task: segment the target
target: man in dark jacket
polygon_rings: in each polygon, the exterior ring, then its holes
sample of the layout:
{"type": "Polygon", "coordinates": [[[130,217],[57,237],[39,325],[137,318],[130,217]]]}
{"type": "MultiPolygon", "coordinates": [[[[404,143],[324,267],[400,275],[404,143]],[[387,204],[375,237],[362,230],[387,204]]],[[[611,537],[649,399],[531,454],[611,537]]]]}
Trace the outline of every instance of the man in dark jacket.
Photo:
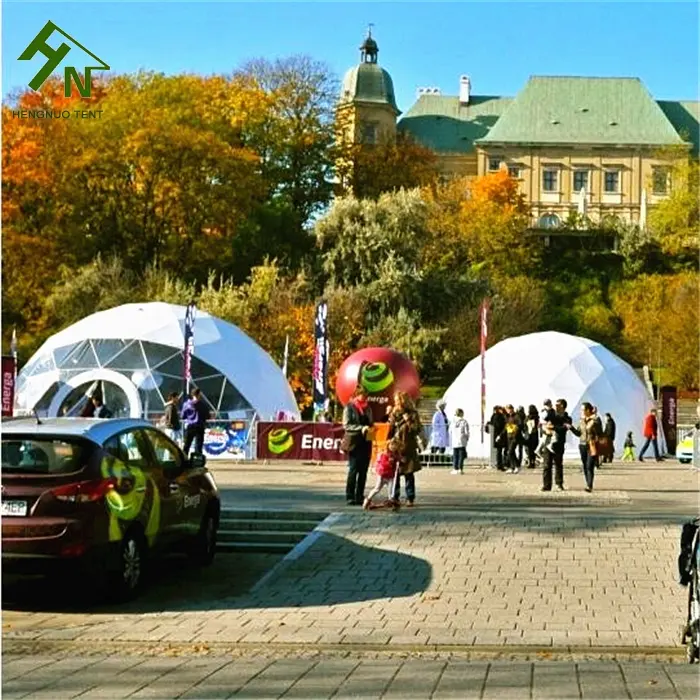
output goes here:
{"type": "Polygon", "coordinates": [[[543,484],[542,491],[551,491],[552,487],[552,467],[554,467],[554,480],[557,487],[561,491],[565,490],[564,485],[563,458],[565,449],[567,428],[566,426],[571,425],[571,419],[566,411],[567,403],[565,399],[558,399],[555,404],[555,412],[551,419],[557,439],[552,448],[552,453],[545,449],[545,457],[543,473],[543,484]]]}
{"type": "Polygon", "coordinates": [[[605,415],[605,422],[603,432],[603,434],[607,442],[605,446],[606,452],[601,461],[612,463],[615,450],[614,442],[616,435],[616,424],[610,413],[608,411],[605,415]]]}
{"type": "Polygon", "coordinates": [[[189,451],[194,441],[194,449],[195,453],[203,454],[203,449],[204,437],[206,422],[210,415],[210,412],[201,396],[201,391],[196,387],[191,393],[191,398],[185,402],[182,412],[182,421],[184,428],[184,446],[183,450],[186,456],[189,456],[189,451]]]}
{"type": "Polygon", "coordinates": [[[343,413],[343,425],[347,441],[348,451],[348,472],[346,482],[346,499],[347,505],[363,505],[366,480],[371,458],[372,448],[372,442],[368,435],[373,425],[373,418],[372,411],[369,405],[367,392],[362,385],[358,384],[352,398],[345,407],[343,413]]]}
{"type": "Polygon", "coordinates": [[[495,449],[496,457],[496,465],[499,470],[505,470],[504,456],[506,445],[505,426],[506,428],[506,417],[504,413],[504,409],[500,406],[495,406],[489,423],[486,427],[491,437],[491,446],[495,449]]]}

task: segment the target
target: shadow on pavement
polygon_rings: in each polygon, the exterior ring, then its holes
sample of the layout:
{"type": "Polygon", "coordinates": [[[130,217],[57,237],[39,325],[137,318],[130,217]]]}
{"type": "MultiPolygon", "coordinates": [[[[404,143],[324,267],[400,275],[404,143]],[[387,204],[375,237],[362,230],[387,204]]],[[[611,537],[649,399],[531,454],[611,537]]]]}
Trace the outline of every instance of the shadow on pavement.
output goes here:
{"type": "Polygon", "coordinates": [[[229,610],[273,607],[277,606],[298,607],[325,605],[409,596],[427,589],[431,580],[431,565],[426,561],[404,553],[359,545],[342,537],[325,533],[297,560],[285,561],[283,570],[253,592],[246,592],[283,558],[279,555],[218,554],[212,567],[202,570],[187,568],[183,559],[174,557],[158,560],[152,568],[148,587],[137,600],[119,605],[107,605],[94,595],[91,600],[77,590],[64,590],[63,583],[45,578],[37,579],[3,579],[3,610],[46,612],[75,612],[119,614],[205,610],[229,610]]]}

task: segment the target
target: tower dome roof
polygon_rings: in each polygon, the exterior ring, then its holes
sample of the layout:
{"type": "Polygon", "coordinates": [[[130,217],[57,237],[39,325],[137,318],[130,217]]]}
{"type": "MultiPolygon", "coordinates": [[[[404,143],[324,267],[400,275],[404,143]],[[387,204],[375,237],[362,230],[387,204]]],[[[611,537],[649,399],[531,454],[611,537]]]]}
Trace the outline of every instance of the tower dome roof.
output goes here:
{"type": "Polygon", "coordinates": [[[378,45],[369,32],[360,48],[361,54],[361,63],[347,71],[343,80],[340,97],[341,103],[352,102],[368,102],[376,104],[384,104],[390,106],[397,115],[401,113],[396,104],[393,82],[390,74],[379,66],[377,62],[378,45]]]}

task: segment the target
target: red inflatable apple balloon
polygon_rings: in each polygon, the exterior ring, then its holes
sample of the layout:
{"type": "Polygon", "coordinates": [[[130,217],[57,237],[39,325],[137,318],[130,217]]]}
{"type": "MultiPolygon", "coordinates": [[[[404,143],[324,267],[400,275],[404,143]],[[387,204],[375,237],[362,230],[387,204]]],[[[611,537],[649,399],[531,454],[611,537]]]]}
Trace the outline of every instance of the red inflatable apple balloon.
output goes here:
{"type": "Polygon", "coordinates": [[[348,357],[339,369],[336,385],[336,395],[343,405],[347,404],[356,388],[359,379],[367,391],[375,420],[382,420],[386,414],[387,406],[393,405],[393,397],[396,391],[403,391],[413,398],[418,400],[420,393],[420,381],[418,373],[411,361],[395,350],[384,348],[365,348],[348,357]],[[362,364],[362,377],[359,376],[362,364]]]}

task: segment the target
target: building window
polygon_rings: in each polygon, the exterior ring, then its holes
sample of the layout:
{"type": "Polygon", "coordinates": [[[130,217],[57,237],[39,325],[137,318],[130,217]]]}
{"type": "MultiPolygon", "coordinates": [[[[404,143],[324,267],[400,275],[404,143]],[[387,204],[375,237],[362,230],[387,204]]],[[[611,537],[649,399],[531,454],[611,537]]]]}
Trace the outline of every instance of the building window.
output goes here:
{"type": "Polygon", "coordinates": [[[517,165],[512,165],[508,166],[508,173],[511,178],[518,179],[520,178],[520,167],[517,165]]]}
{"type": "Polygon", "coordinates": [[[543,192],[558,192],[558,180],[559,170],[551,168],[543,170],[543,192]]]}
{"type": "Polygon", "coordinates": [[[652,193],[655,195],[667,195],[669,188],[669,170],[665,167],[652,167],[652,193]]]}
{"type": "Polygon", "coordinates": [[[377,140],[377,124],[373,122],[367,123],[362,123],[362,133],[361,137],[364,144],[376,144],[377,140]]]}
{"type": "Polygon", "coordinates": [[[539,220],[539,227],[545,229],[550,229],[557,228],[560,223],[559,217],[554,214],[547,214],[542,216],[539,220]]]}
{"type": "Polygon", "coordinates": [[[494,172],[500,169],[501,162],[501,158],[488,158],[488,172],[494,172]]]}
{"type": "Polygon", "coordinates": [[[588,191],[588,178],[589,174],[587,170],[574,170],[573,177],[573,188],[575,193],[578,194],[583,187],[588,191]]]}
{"type": "Polygon", "coordinates": [[[617,170],[606,170],[604,176],[604,193],[619,193],[620,177],[620,172],[617,170]]]}

